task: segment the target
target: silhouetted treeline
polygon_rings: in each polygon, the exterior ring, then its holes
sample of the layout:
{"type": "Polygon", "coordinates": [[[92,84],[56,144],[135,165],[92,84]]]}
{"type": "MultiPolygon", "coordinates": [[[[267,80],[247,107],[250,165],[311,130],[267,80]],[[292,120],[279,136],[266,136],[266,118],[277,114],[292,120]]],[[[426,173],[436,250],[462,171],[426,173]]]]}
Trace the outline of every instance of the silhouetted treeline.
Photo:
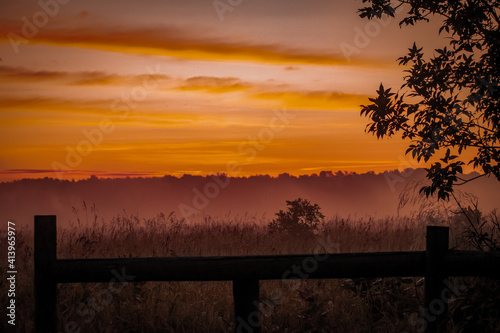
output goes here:
{"type": "MultiPolygon", "coordinates": [[[[77,216],[83,221],[94,221],[94,205],[99,220],[108,219],[117,214],[137,214],[142,218],[152,217],[161,212],[168,213],[175,211],[178,217],[187,217],[194,221],[202,219],[204,215],[253,215],[259,218],[272,219],[275,212],[285,207],[285,201],[303,197],[319,205],[326,216],[377,216],[396,215],[400,193],[406,187],[412,187],[425,181],[425,171],[420,169],[408,169],[403,172],[396,171],[377,174],[370,172],[362,174],[324,171],[318,174],[297,177],[287,174],[271,177],[266,175],[232,178],[225,175],[200,176],[186,175],[179,177],[169,176],[150,178],[99,179],[93,176],[86,180],[74,181],[50,179],[27,179],[0,184],[0,216],[3,221],[10,219],[22,224],[31,224],[35,214],[57,214],[61,223],[71,220],[76,221],[77,216]]],[[[479,197],[481,208],[488,211],[499,206],[500,183],[495,180],[485,178],[472,182],[460,190],[470,191],[479,197]]]]}

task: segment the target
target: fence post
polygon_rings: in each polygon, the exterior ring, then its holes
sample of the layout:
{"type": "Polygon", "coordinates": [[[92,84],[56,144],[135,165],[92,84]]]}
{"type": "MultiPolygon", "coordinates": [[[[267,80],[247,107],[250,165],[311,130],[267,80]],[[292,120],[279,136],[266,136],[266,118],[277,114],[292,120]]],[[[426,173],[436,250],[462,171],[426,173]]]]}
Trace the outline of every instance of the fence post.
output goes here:
{"type": "Polygon", "coordinates": [[[260,333],[263,320],[263,317],[259,310],[259,280],[251,279],[240,279],[238,280],[233,280],[233,294],[234,302],[235,324],[235,332],[240,333],[260,333]]]}
{"type": "Polygon", "coordinates": [[[56,216],[35,216],[34,237],[34,282],[35,304],[35,331],[43,333],[56,333],[57,328],[56,319],[56,297],[57,285],[54,278],[51,273],[51,268],[52,264],[56,259],[56,241],[57,237],[56,230],[56,216]]]}
{"type": "Polygon", "coordinates": [[[449,227],[427,226],[426,245],[426,254],[425,293],[425,310],[424,316],[426,324],[426,333],[446,332],[447,302],[442,299],[442,294],[447,288],[445,281],[447,279],[446,272],[443,271],[444,258],[449,247],[449,227]]]}

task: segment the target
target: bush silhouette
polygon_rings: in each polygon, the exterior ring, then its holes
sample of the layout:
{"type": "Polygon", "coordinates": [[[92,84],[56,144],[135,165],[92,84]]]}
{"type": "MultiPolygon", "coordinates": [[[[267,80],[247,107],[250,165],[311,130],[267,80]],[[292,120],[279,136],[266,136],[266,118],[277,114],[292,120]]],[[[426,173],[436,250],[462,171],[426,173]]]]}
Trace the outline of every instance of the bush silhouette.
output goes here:
{"type": "Polygon", "coordinates": [[[317,229],[320,222],[324,219],[324,215],[320,211],[320,207],[316,204],[312,204],[306,199],[299,198],[293,201],[286,201],[288,208],[286,211],[280,210],[276,215],[277,217],[268,225],[271,232],[278,232],[287,233],[291,235],[310,235],[317,229]]]}

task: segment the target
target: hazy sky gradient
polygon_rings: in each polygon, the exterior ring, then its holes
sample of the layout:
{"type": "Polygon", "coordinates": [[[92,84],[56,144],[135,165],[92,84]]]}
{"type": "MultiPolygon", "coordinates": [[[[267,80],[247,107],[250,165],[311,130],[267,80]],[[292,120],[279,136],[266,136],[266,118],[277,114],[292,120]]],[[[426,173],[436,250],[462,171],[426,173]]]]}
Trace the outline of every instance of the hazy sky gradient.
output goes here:
{"type": "Polygon", "coordinates": [[[276,1],[243,1],[222,14],[217,12],[212,1],[106,1],[72,0],[67,4],[54,6],[55,0],[43,11],[37,1],[0,1],[0,181],[31,177],[87,178],[91,174],[102,176],[124,175],[203,174],[227,171],[227,163],[237,163],[241,175],[290,173],[309,174],[323,170],[380,171],[416,166],[402,155],[408,143],[396,139],[379,141],[363,132],[368,120],[359,116],[360,107],[382,82],[388,86],[398,87],[402,82],[403,68],[397,66],[396,61],[415,40],[429,50],[442,44],[444,39],[437,36],[437,22],[413,28],[399,29],[398,20],[370,23],[357,17],[356,10],[363,5],[361,1],[284,0],[276,1]],[[276,122],[276,112],[291,114],[285,123],[276,122]],[[361,40],[359,31],[369,32],[368,40],[361,40]],[[40,26],[30,30],[29,24],[34,20],[40,26]]]}

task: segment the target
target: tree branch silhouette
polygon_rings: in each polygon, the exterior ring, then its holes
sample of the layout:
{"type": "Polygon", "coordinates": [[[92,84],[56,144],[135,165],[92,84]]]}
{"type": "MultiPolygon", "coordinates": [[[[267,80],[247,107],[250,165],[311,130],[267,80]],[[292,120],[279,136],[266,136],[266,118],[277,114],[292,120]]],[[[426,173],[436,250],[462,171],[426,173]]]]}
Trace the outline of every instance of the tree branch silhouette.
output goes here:
{"type": "Polygon", "coordinates": [[[370,104],[361,106],[361,114],[371,119],[365,130],[380,138],[393,136],[398,133],[411,142],[406,152],[419,161],[432,162],[426,173],[432,184],[421,189],[426,196],[437,194],[438,199],[448,199],[455,185],[462,185],[479,177],[468,180],[458,177],[463,172],[462,165],[471,165],[484,175],[493,174],[500,182],[500,48],[500,37],[499,22],[500,0],[468,0],[464,1],[444,0],[421,1],[417,0],[362,0],[370,6],[359,9],[359,16],[369,19],[377,19],[384,15],[395,16],[396,9],[407,11],[400,20],[401,27],[429,21],[429,16],[441,17],[442,21],[438,34],[447,33],[449,44],[435,50],[431,57],[424,54],[423,48],[413,44],[406,55],[399,58],[399,64],[406,67],[403,85],[395,92],[380,85],[376,98],[369,98],[370,104]],[[466,158],[465,150],[473,150],[474,158],[466,158]]]}

